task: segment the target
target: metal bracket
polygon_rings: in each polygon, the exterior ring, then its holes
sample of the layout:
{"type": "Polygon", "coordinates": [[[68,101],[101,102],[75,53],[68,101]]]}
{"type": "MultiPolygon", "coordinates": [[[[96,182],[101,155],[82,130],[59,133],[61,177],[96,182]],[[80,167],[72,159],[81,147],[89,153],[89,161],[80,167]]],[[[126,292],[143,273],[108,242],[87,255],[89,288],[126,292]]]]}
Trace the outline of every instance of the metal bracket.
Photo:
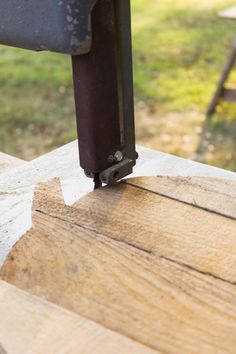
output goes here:
{"type": "Polygon", "coordinates": [[[128,159],[126,158],[121,162],[107,169],[99,174],[100,179],[102,183],[107,184],[113,184],[117,181],[132,173],[134,163],[133,160],[128,159]]]}
{"type": "Polygon", "coordinates": [[[136,162],[134,116],[132,64],[131,33],[130,1],[110,0],[98,0],[93,9],[91,18],[92,30],[92,44],[90,52],[85,55],[72,57],[77,121],[80,153],[80,163],[86,172],[92,175],[99,174],[103,183],[112,183],[132,172],[132,168],[136,162]],[[118,152],[122,153],[122,162],[116,159],[110,159],[118,152]]]}

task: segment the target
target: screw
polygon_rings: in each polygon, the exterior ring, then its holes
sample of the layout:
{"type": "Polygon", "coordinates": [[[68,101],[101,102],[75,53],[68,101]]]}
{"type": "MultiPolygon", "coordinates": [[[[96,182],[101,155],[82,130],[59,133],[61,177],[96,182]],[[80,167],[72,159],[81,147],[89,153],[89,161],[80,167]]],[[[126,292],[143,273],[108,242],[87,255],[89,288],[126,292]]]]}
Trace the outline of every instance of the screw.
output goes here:
{"type": "Polygon", "coordinates": [[[116,162],[118,162],[122,161],[123,157],[123,153],[121,151],[117,151],[114,155],[114,158],[116,162]]]}

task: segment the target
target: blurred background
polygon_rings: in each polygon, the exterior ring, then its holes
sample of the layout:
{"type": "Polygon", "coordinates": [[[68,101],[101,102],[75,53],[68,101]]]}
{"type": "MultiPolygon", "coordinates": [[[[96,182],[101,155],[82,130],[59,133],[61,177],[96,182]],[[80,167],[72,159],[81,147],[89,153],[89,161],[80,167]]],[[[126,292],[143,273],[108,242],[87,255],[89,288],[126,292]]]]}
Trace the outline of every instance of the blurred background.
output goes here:
{"type": "MultiPolygon", "coordinates": [[[[207,120],[205,113],[228,56],[236,30],[236,21],[225,20],[218,18],[217,13],[221,10],[236,4],[233,0],[132,0],[133,42],[135,98],[137,143],[156,149],[231,170],[236,171],[236,104],[223,103],[217,107],[217,111],[211,120],[207,120]]],[[[76,139],[75,119],[70,58],[66,56],[48,53],[37,53],[0,46],[0,151],[28,160],[32,159],[57,147],[76,139]]],[[[236,71],[230,77],[231,84],[236,83],[236,71]]]]}

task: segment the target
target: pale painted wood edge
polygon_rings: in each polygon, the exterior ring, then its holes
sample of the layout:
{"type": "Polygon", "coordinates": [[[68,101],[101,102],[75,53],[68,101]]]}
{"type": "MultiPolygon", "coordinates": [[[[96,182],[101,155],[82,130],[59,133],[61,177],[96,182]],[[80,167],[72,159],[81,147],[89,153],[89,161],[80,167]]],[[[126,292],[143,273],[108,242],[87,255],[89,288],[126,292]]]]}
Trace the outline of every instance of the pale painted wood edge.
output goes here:
{"type": "Polygon", "coordinates": [[[125,183],[147,190],[172,199],[186,203],[195,207],[201,208],[231,218],[236,219],[236,181],[216,178],[204,177],[176,177],[156,176],[158,177],[139,178],[127,179],[125,183]]]}
{"type": "Polygon", "coordinates": [[[4,173],[17,168],[26,164],[27,164],[27,162],[23,160],[9,155],[4,153],[0,152],[0,175],[4,173]]]}
{"type": "Polygon", "coordinates": [[[110,330],[94,322],[35,296],[21,290],[5,282],[0,281],[0,353],[15,354],[43,354],[47,353],[54,354],[89,354],[93,353],[100,354],[119,354],[122,347],[122,353],[153,354],[157,352],[124,336],[110,330]]]}

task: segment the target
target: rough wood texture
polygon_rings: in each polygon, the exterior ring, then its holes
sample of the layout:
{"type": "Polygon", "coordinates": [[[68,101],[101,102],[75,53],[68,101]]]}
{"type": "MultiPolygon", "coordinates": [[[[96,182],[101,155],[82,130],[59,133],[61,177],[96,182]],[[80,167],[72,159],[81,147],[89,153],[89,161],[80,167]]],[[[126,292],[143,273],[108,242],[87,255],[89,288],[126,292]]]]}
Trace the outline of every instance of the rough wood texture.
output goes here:
{"type": "Polygon", "coordinates": [[[144,190],[151,191],[161,196],[169,197],[171,199],[184,202],[193,206],[213,212],[217,214],[227,216],[234,219],[236,218],[236,181],[228,180],[224,180],[217,178],[187,177],[172,177],[162,176],[164,177],[136,178],[128,180],[127,183],[144,190]]]}
{"type": "Polygon", "coordinates": [[[55,181],[40,185],[36,193],[33,209],[33,228],[18,242],[9,255],[0,274],[2,278],[22,288],[62,306],[145,345],[165,353],[235,353],[236,343],[236,241],[236,222],[234,198],[228,203],[230,212],[221,207],[221,201],[227,203],[231,182],[234,187],[234,182],[203,180],[186,179],[186,193],[184,193],[184,179],[169,180],[171,188],[167,184],[167,179],[155,178],[142,180],[136,179],[91,193],[72,206],[66,206],[61,195],[59,182],[55,181]],[[199,201],[192,205],[191,187],[199,201]],[[215,203],[208,202],[208,196],[215,199],[215,203]],[[216,181],[219,190],[213,186],[216,181]],[[204,207],[204,200],[208,203],[204,207]]]}
{"type": "MultiPolygon", "coordinates": [[[[9,251],[13,246],[32,226],[32,217],[31,213],[34,187],[39,183],[47,181],[55,177],[60,178],[63,196],[66,204],[70,205],[77,201],[84,195],[93,190],[93,181],[85,177],[83,170],[79,168],[78,153],[78,142],[75,141],[32,161],[21,167],[0,176],[0,269],[9,251]]],[[[137,150],[139,155],[132,177],[143,176],[158,176],[162,175],[175,176],[203,176],[223,178],[236,180],[236,173],[235,173],[181,158],[142,147],[137,146],[137,150]]]]}
{"type": "Polygon", "coordinates": [[[4,153],[0,152],[0,174],[1,174],[8,171],[16,168],[22,165],[27,163],[27,162],[12,156],[8,155],[4,153]]]}
{"type": "Polygon", "coordinates": [[[93,353],[100,354],[120,354],[122,349],[122,353],[129,354],[152,354],[157,353],[150,349],[103,327],[98,324],[29,294],[0,280],[0,344],[0,354],[89,354],[93,353]]]}

